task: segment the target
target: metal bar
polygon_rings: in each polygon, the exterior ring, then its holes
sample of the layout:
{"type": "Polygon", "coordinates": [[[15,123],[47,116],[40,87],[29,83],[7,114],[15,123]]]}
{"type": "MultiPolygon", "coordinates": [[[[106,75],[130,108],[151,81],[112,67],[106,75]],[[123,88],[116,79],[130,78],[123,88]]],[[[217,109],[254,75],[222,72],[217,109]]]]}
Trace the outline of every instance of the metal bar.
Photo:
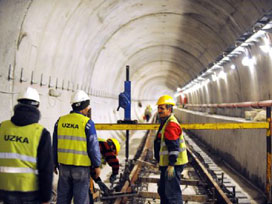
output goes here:
{"type": "Polygon", "coordinates": [[[128,197],[137,197],[138,195],[138,193],[137,192],[134,192],[130,193],[114,193],[106,196],[102,196],[101,198],[102,202],[103,200],[107,200],[119,198],[128,197]]]}
{"type": "Polygon", "coordinates": [[[128,160],[129,156],[129,130],[126,130],[126,153],[125,151],[126,155],[126,160],[128,160]]]}
{"type": "MultiPolygon", "coordinates": [[[[129,176],[130,181],[126,181],[124,185],[121,190],[121,192],[130,192],[131,190],[131,185],[135,183],[137,181],[142,165],[141,161],[140,163],[139,161],[133,168],[129,176]]],[[[146,156],[148,152],[148,151],[151,147],[152,142],[153,142],[151,138],[151,132],[152,132],[151,130],[148,134],[145,145],[140,157],[141,158],[139,159],[144,161],[144,159],[146,156]]],[[[114,204],[120,204],[122,201],[125,202],[125,198],[121,199],[121,197],[114,202],[114,204]]]]}
{"type": "MultiPolygon", "coordinates": [[[[192,179],[181,179],[181,184],[184,185],[197,186],[201,184],[201,181],[192,179]]],[[[147,183],[158,183],[159,179],[160,180],[159,178],[143,177],[139,177],[139,181],[147,183]]]]}
{"type": "Polygon", "coordinates": [[[256,108],[267,107],[271,107],[272,105],[272,100],[267,100],[263,101],[247,102],[235,103],[231,103],[213,104],[186,104],[185,107],[198,107],[215,108],[239,108],[252,107],[256,108]]]}
{"type": "Polygon", "coordinates": [[[222,203],[231,204],[232,202],[230,200],[222,190],[218,184],[216,183],[211,175],[208,171],[200,161],[193,153],[188,147],[187,149],[187,153],[192,157],[193,157],[196,164],[203,173],[204,174],[206,175],[207,181],[210,185],[214,187],[215,191],[218,201],[218,203],[222,203]]]}
{"type": "Polygon", "coordinates": [[[129,81],[129,65],[126,65],[126,81],[129,81]]]}
{"type": "MultiPolygon", "coordinates": [[[[265,129],[269,128],[269,123],[267,122],[248,123],[246,123],[221,123],[191,124],[180,124],[181,128],[186,129],[201,129],[199,130],[210,129],[218,130],[225,129],[265,129]]],[[[141,123],[135,124],[113,124],[107,123],[109,124],[97,123],[99,124],[95,124],[96,130],[156,130],[159,128],[159,124],[139,124],[141,123]]]]}
{"type": "MultiPolygon", "coordinates": [[[[208,198],[206,195],[189,195],[183,194],[182,197],[183,201],[188,201],[199,202],[203,203],[207,202],[208,198]]],[[[159,194],[154,192],[144,192],[142,191],[138,193],[140,197],[147,198],[156,199],[160,199],[159,194]]]]}
{"type": "Polygon", "coordinates": [[[156,165],[146,161],[139,159],[137,161],[138,164],[139,162],[143,165],[148,166],[148,168],[153,168],[157,169],[158,167],[156,165]]]}
{"type": "Polygon", "coordinates": [[[267,128],[266,135],[266,146],[267,150],[266,163],[266,195],[267,203],[271,203],[272,200],[271,195],[271,133],[271,107],[267,107],[266,109],[266,113],[267,123],[269,123],[269,127],[267,128]]]}

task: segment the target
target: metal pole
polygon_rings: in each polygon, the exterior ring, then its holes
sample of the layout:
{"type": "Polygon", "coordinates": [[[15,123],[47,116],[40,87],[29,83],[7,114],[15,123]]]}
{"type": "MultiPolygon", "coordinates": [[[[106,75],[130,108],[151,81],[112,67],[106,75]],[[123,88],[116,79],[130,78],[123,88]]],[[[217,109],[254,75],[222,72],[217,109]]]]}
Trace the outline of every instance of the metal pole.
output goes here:
{"type": "Polygon", "coordinates": [[[267,121],[269,124],[269,126],[266,132],[266,145],[267,149],[266,164],[266,195],[267,203],[271,203],[271,107],[267,107],[266,110],[266,115],[267,121]]]}
{"type": "Polygon", "coordinates": [[[126,65],[126,81],[129,81],[129,65],[126,65]]]}
{"type": "MultiPolygon", "coordinates": [[[[125,87],[125,91],[128,95],[130,103],[127,107],[125,113],[125,120],[131,120],[131,84],[129,80],[129,67],[130,66],[126,65],[126,76],[125,87]]],[[[126,161],[128,161],[129,157],[129,130],[126,130],[126,161]]]]}
{"type": "Polygon", "coordinates": [[[129,157],[129,130],[126,130],[126,161],[128,161],[129,157]]]}

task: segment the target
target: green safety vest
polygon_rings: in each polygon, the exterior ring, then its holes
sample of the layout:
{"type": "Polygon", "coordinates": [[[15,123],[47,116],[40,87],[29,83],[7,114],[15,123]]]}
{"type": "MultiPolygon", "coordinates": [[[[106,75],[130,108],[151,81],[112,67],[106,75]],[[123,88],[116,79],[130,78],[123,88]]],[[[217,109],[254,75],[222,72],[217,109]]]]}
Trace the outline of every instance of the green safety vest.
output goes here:
{"type": "Polygon", "coordinates": [[[175,165],[182,165],[188,163],[188,159],[186,147],[184,138],[182,133],[181,132],[180,139],[180,147],[178,152],[168,152],[168,149],[165,143],[164,137],[165,129],[168,123],[171,122],[177,123],[179,125],[178,121],[177,120],[174,116],[175,115],[171,115],[165,123],[160,133],[161,133],[161,137],[160,154],[160,158],[159,165],[162,166],[168,166],[169,164],[169,155],[173,154],[178,155],[177,158],[175,165]]]}
{"type": "Polygon", "coordinates": [[[37,157],[37,151],[39,143],[43,128],[40,124],[36,123],[24,126],[17,126],[13,124],[10,120],[2,122],[0,129],[0,190],[11,191],[29,192],[38,190],[38,182],[37,157]]]}
{"type": "Polygon", "coordinates": [[[88,155],[87,150],[87,145],[85,129],[87,123],[90,119],[82,114],[76,113],[73,113],[60,117],[58,124],[57,134],[58,144],[58,162],[61,164],[79,166],[91,166],[91,161],[88,155]]]}

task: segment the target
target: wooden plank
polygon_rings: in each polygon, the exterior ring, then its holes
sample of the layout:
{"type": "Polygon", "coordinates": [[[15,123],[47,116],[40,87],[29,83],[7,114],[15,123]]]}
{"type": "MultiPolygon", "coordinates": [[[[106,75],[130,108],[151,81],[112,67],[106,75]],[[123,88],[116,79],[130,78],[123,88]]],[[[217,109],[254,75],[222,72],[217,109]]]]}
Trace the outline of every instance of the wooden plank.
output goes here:
{"type": "MultiPolygon", "coordinates": [[[[183,194],[182,197],[183,201],[201,202],[207,202],[208,198],[206,195],[191,195],[183,194]]],[[[138,193],[140,197],[147,198],[156,199],[160,199],[159,194],[154,192],[144,192],[142,191],[138,193]]]]}
{"type": "MultiPolygon", "coordinates": [[[[198,186],[202,184],[201,183],[199,180],[189,179],[181,179],[181,184],[184,185],[198,186]]],[[[139,179],[141,182],[154,183],[158,183],[159,179],[159,178],[142,177],[139,177],[139,179]]]]}

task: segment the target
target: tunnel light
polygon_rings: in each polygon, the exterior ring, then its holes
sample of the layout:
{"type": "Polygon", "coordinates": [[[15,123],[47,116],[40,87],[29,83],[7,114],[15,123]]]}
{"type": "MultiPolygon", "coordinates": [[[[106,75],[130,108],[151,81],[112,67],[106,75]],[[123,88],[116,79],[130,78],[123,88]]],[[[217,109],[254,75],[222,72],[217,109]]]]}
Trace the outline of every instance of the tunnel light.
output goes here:
{"type": "MultiPolygon", "coordinates": [[[[254,68],[257,62],[255,56],[251,56],[250,47],[255,46],[262,38],[264,41],[264,45],[261,45],[260,48],[264,53],[269,53],[272,58],[272,41],[267,33],[268,32],[272,33],[272,20],[265,24],[267,25],[262,26],[259,30],[259,26],[256,32],[256,26],[251,30],[247,32],[236,41],[235,45],[228,49],[221,55],[217,58],[215,63],[210,63],[205,73],[202,73],[202,75],[196,78],[189,83],[190,86],[186,86],[181,89],[186,90],[191,90],[189,91],[195,90],[199,88],[199,84],[204,85],[211,81],[215,81],[221,78],[226,78],[227,76],[225,72],[223,71],[224,67],[223,66],[227,64],[231,63],[232,59],[243,54],[245,56],[242,60],[242,65],[250,68],[254,68]],[[210,76],[212,80],[204,80],[210,76]],[[219,74],[216,74],[219,70],[219,74]]],[[[233,70],[237,68],[235,64],[231,64],[230,67],[233,70]]]]}
{"type": "Polygon", "coordinates": [[[201,88],[200,84],[196,84],[195,86],[195,90],[197,90],[201,88]]]}
{"type": "Polygon", "coordinates": [[[245,56],[242,60],[242,64],[245,66],[251,67],[255,67],[253,66],[256,65],[256,60],[255,56],[252,56],[250,51],[248,50],[250,49],[245,48],[245,56]]]}
{"type": "Polygon", "coordinates": [[[271,52],[271,43],[272,45],[271,40],[268,34],[265,34],[263,38],[264,44],[265,45],[261,45],[260,48],[264,53],[268,53],[271,52]]]}
{"type": "Polygon", "coordinates": [[[202,82],[202,86],[207,86],[209,84],[210,80],[211,79],[206,79],[206,80],[202,82]]]}
{"type": "Polygon", "coordinates": [[[218,78],[225,79],[226,79],[226,75],[227,76],[225,72],[223,70],[221,71],[220,72],[218,76],[218,78]]]}
{"type": "Polygon", "coordinates": [[[176,91],[179,92],[183,90],[179,87],[177,87],[176,91]]]}
{"type": "Polygon", "coordinates": [[[232,64],[230,67],[232,68],[230,69],[234,69],[232,70],[236,69],[236,65],[232,64]]]}
{"type": "Polygon", "coordinates": [[[271,51],[271,47],[266,45],[261,45],[260,47],[263,52],[265,53],[269,53],[271,51]]]}
{"type": "Polygon", "coordinates": [[[217,79],[217,78],[216,74],[213,74],[212,77],[212,81],[216,81],[217,79]]]}
{"type": "Polygon", "coordinates": [[[212,68],[215,70],[219,69],[223,69],[225,67],[218,65],[216,65],[212,68]]]}
{"type": "Polygon", "coordinates": [[[197,79],[199,80],[197,81],[201,81],[199,82],[206,80],[202,77],[200,75],[197,79]]]}
{"type": "Polygon", "coordinates": [[[210,68],[208,71],[207,69],[207,73],[211,74],[213,72],[210,68]]]}
{"type": "Polygon", "coordinates": [[[254,56],[252,57],[245,56],[242,60],[242,64],[245,66],[251,67],[255,65],[256,65],[256,58],[254,56]]]}

